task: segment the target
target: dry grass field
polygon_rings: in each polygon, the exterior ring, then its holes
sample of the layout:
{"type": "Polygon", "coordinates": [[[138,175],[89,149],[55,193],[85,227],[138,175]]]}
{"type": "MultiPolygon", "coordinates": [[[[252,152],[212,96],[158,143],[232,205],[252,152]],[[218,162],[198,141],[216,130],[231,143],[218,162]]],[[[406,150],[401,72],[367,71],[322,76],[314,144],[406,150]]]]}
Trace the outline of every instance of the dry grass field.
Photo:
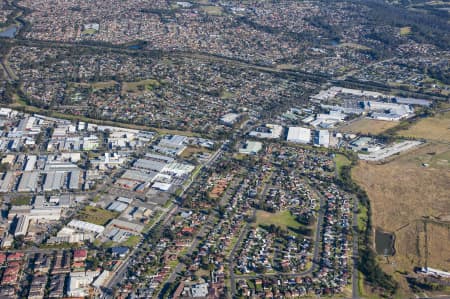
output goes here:
{"type": "Polygon", "coordinates": [[[281,211],[276,213],[272,213],[261,210],[257,210],[256,217],[256,226],[261,225],[269,225],[273,224],[287,230],[288,227],[296,228],[300,228],[301,224],[297,222],[294,216],[287,210],[281,211]]]}
{"type": "Polygon", "coordinates": [[[439,113],[432,117],[426,118],[420,120],[416,123],[406,130],[401,130],[397,132],[397,135],[401,136],[419,138],[423,138],[428,140],[443,141],[450,142],[450,111],[443,113],[439,113]]]}
{"type": "Polygon", "coordinates": [[[400,35],[409,35],[411,33],[412,29],[411,27],[407,26],[405,27],[400,28],[400,35]]]}
{"type": "Polygon", "coordinates": [[[213,152],[209,150],[204,148],[193,146],[189,146],[181,153],[180,157],[185,158],[190,158],[196,154],[200,154],[207,153],[211,154],[213,152]]]}
{"type": "Polygon", "coordinates": [[[383,269],[394,276],[399,283],[403,291],[407,292],[408,288],[404,275],[395,271],[406,271],[411,273],[415,267],[427,265],[433,267],[450,271],[450,222],[443,222],[449,218],[450,210],[450,197],[449,193],[450,183],[450,146],[443,144],[428,144],[385,164],[377,164],[362,162],[352,170],[353,179],[366,190],[371,201],[373,226],[383,230],[395,233],[396,239],[395,244],[396,254],[381,262],[383,269]],[[424,163],[429,164],[425,168],[424,163]]]}
{"type": "Polygon", "coordinates": [[[374,135],[382,133],[387,130],[394,127],[400,123],[396,122],[384,121],[370,119],[366,118],[361,119],[356,121],[349,124],[343,126],[339,128],[339,131],[345,133],[351,133],[372,134],[374,135]]]}

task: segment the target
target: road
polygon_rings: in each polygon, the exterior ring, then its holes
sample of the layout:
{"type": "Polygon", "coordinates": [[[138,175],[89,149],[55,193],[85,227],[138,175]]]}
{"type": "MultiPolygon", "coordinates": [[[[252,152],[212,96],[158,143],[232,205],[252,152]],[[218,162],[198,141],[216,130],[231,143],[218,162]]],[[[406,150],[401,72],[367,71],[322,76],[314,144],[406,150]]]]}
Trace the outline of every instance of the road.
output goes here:
{"type": "MultiPolygon", "coordinates": [[[[229,262],[230,274],[231,294],[234,299],[236,292],[236,276],[234,272],[234,259],[236,251],[242,243],[243,242],[243,238],[246,236],[251,225],[250,223],[247,223],[244,228],[241,232],[237,241],[229,255],[229,262]]],[[[253,216],[255,219],[256,215],[256,209],[253,209],[253,216]]]]}
{"type": "MultiPolygon", "coordinates": [[[[152,236],[149,235],[144,235],[143,240],[140,244],[141,246],[137,246],[133,248],[129,255],[124,259],[122,263],[115,268],[112,272],[112,274],[105,288],[106,290],[104,298],[113,298],[108,294],[112,294],[113,288],[119,284],[125,277],[126,271],[130,263],[137,252],[138,252],[142,245],[144,241],[152,236]]],[[[167,223],[178,210],[180,208],[177,206],[167,208],[168,212],[162,212],[153,224],[148,231],[152,231],[150,230],[161,221],[164,216],[163,225],[167,223]]],[[[223,146],[220,147],[210,158],[202,167],[206,166],[210,166],[220,157],[223,150],[223,146]]],[[[179,196],[182,197],[192,184],[201,171],[197,171],[191,178],[185,186],[179,196]]],[[[174,278],[181,269],[182,264],[178,264],[174,271],[172,273],[170,278],[174,278]]],[[[198,244],[197,238],[195,238],[190,248],[191,252],[198,244]]]]}
{"type": "MultiPolygon", "coordinates": [[[[359,278],[358,265],[358,257],[359,259],[358,252],[359,250],[358,245],[359,237],[358,232],[359,234],[358,227],[358,200],[356,197],[355,200],[354,205],[352,213],[352,242],[353,240],[352,249],[352,261],[353,259],[352,268],[352,299],[359,299],[359,289],[358,282],[359,278]]],[[[339,175],[337,166],[335,161],[334,163],[335,171],[336,178],[339,175]]]]}
{"type": "MultiPolygon", "coordinates": [[[[122,263],[117,266],[112,272],[110,279],[105,287],[110,291],[124,278],[127,269],[130,262],[136,253],[141,247],[136,245],[132,250],[128,256],[124,259],[122,263]]],[[[156,225],[160,222],[162,218],[166,216],[165,222],[167,222],[171,217],[178,209],[178,206],[174,206],[168,213],[161,213],[155,222],[150,226],[149,231],[156,225]]],[[[144,240],[150,236],[144,236],[143,239],[144,240]]]]}
{"type": "MultiPolygon", "coordinates": [[[[354,203],[353,214],[353,220],[352,218],[353,224],[353,252],[352,256],[353,262],[352,268],[353,266],[352,273],[352,299],[358,299],[359,297],[359,291],[358,282],[359,278],[358,267],[358,216],[358,204],[357,202],[354,203]]],[[[355,199],[356,202],[358,199],[355,199]]]]}
{"type": "MultiPolygon", "coordinates": [[[[212,219],[214,218],[214,214],[211,214],[205,223],[197,233],[194,238],[186,254],[191,254],[197,248],[200,241],[197,237],[203,235],[207,226],[212,224],[212,219]]],[[[224,145],[222,145],[208,160],[202,167],[209,167],[220,157],[223,152],[224,145]]],[[[179,272],[181,272],[184,267],[184,264],[178,263],[175,268],[171,272],[166,282],[174,282],[179,272]]],[[[194,179],[198,176],[199,172],[200,174],[201,168],[190,180],[188,184],[183,189],[179,197],[182,197],[186,191],[190,188],[191,184],[196,180],[194,179]]],[[[161,288],[156,297],[160,297],[161,288]]]]}
{"type": "MultiPolygon", "coordinates": [[[[310,275],[319,268],[319,258],[321,242],[322,227],[324,215],[324,210],[325,202],[323,197],[320,197],[320,208],[318,213],[314,244],[313,261],[311,268],[302,272],[296,273],[291,273],[277,272],[268,274],[252,275],[236,275],[234,272],[234,260],[235,252],[242,242],[243,238],[248,230],[251,224],[247,224],[247,225],[239,237],[238,241],[232,251],[230,255],[230,270],[231,292],[232,297],[234,297],[236,293],[236,279],[254,279],[264,277],[276,277],[280,276],[289,277],[301,277],[305,276],[310,275]]],[[[315,190],[317,194],[321,194],[316,190],[315,190]]],[[[256,210],[253,211],[256,213],[256,210]]]]}
{"type": "Polygon", "coordinates": [[[7,64],[7,61],[9,54],[7,54],[1,59],[0,60],[0,65],[3,69],[8,81],[11,82],[13,82],[18,79],[17,78],[13,72],[9,67],[7,64]]]}
{"type": "MultiPolygon", "coordinates": [[[[197,248],[200,241],[198,237],[203,235],[205,232],[205,230],[208,225],[212,225],[212,218],[213,220],[214,216],[212,213],[208,218],[204,225],[201,228],[194,237],[194,238],[189,247],[186,253],[186,255],[190,255],[197,248]]],[[[179,262],[172,271],[167,280],[166,279],[166,283],[170,283],[174,282],[179,273],[182,271],[185,266],[183,263],[179,262]]],[[[156,297],[156,298],[160,298],[162,289],[161,288],[156,297]]]]}

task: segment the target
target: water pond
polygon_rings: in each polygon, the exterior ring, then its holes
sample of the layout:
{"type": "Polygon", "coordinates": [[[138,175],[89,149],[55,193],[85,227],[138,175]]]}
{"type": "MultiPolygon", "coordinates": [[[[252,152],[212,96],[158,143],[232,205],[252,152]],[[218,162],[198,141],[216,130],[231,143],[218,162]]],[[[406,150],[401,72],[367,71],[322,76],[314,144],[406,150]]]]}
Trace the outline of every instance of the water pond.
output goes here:
{"type": "Polygon", "coordinates": [[[393,233],[385,232],[379,229],[376,229],[375,234],[375,245],[377,254],[381,255],[390,256],[394,255],[395,253],[395,246],[394,248],[395,241],[395,237],[393,233]]]}

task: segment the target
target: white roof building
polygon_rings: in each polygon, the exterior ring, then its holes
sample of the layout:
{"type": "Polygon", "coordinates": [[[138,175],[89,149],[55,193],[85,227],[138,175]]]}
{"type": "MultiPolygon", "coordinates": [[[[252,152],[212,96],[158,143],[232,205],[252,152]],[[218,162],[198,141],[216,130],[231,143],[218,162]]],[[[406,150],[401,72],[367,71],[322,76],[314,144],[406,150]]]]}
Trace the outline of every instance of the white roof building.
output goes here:
{"type": "Polygon", "coordinates": [[[201,284],[193,285],[191,288],[191,293],[193,298],[202,298],[207,296],[208,294],[208,283],[203,283],[201,284]]]}
{"type": "Polygon", "coordinates": [[[14,234],[15,237],[19,236],[23,236],[27,234],[28,229],[30,220],[27,216],[19,216],[17,219],[16,225],[15,229],[14,234]]]}
{"type": "Polygon", "coordinates": [[[73,297],[86,297],[89,295],[89,291],[90,285],[99,274],[99,271],[87,271],[85,272],[74,272],[70,273],[69,284],[67,291],[67,295],[73,297]]]}
{"type": "Polygon", "coordinates": [[[77,220],[71,220],[67,225],[68,227],[83,231],[92,232],[99,234],[101,234],[104,230],[105,229],[104,226],[98,225],[88,222],[77,220]]]}
{"type": "Polygon", "coordinates": [[[35,168],[36,163],[37,159],[37,156],[35,155],[28,155],[27,158],[26,164],[24,168],[24,171],[33,171],[35,168]]]}
{"type": "Polygon", "coordinates": [[[171,162],[173,163],[168,164],[163,168],[161,172],[166,173],[172,173],[176,175],[176,176],[180,176],[188,174],[194,170],[195,168],[195,166],[188,164],[176,162],[171,162]]]}
{"type": "Polygon", "coordinates": [[[106,281],[107,282],[109,277],[111,274],[111,272],[106,270],[104,270],[95,280],[92,285],[96,288],[99,288],[106,285],[106,281]]]}
{"type": "Polygon", "coordinates": [[[39,176],[39,172],[33,171],[29,172],[23,172],[17,190],[19,192],[35,192],[37,188],[38,180],[39,176]]]}
{"type": "Polygon", "coordinates": [[[273,139],[280,138],[283,132],[283,128],[281,125],[271,124],[266,124],[266,126],[265,127],[261,127],[249,133],[249,136],[261,138],[273,139]]]}
{"type": "Polygon", "coordinates": [[[157,182],[155,182],[152,186],[152,188],[162,191],[167,192],[170,188],[173,185],[169,183],[157,182]]]}
{"type": "Polygon", "coordinates": [[[246,154],[257,154],[262,148],[262,144],[261,142],[251,141],[246,141],[245,146],[239,149],[239,153],[246,154]]]}
{"type": "Polygon", "coordinates": [[[287,141],[293,142],[306,144],[311,142],[311,130],[307,128],[299,127],[290,127],[288,132],[287,141]]]}
{"type": "Polygon", "coordinates": [[[233,113],[228,113],[224,115],[223,115],[220,120],[223,123],[227,125],[231,125],[233,124],[239,119],[240,115],[241,114],[233,113]]]}
{"type": "Polygon", "coordinates": [[[322,146],[328,148],[330,144],[330,134],[328,130],[320,130],[315,132],[314,144],[320,146],[322,146]]]}
{"type": "Polygon", "coordinates": [[[128,204],[122,202],[116,201],[109,205],[107,209],[111,211],[122,212],[128,207],[128,204]]]}

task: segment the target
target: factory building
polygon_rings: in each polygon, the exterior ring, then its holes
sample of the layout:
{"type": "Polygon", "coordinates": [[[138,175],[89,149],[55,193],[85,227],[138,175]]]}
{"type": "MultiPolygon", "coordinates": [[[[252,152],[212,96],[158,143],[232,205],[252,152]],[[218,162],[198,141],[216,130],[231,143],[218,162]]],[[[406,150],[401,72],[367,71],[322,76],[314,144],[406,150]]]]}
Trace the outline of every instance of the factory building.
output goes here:
{"type": "Polygon", "coordinates": [[[16,237],[21,236],[25,236],[27,233],[29,225],[30,219],[26,216],[18,216],[20,217],[16,217],[16,224],[14,232],[14,236],[16,237]]]}
{"type": "Polygon", "coordinates": [[[103,226],[83,221],[77,220],[72,220],[66,225],[70,228],[76,229],[81,231],[90,232],[98,234],[101,234],[104,230],[105,229],[103,226]]]}
{"type": "Polygon", "coordinates": [[[47,192],[60,190],[63,186],[65,182],[65,172],[61,171],[51,171],[46,174],[45,181],[43,188],[43,190],[47,192]]]}
{"type": "Polygon", "coordinates": [[[39,174],[39,172],[33,171],[31,172],[23,172],[18,186],[17,189],[18,192],[35,192],[37,189],[39,174]]]}
{"type": "Polygon", "coordinates": [[[299,127],[290,127],[288,132],[287,141],[306,144],[311,142],[311,130],[307,128],[299,127]]]}
{"type": "Polygon", "coordinates": [[[328,148],[330,144],[330,134],[328,130],[317,130],[319,131],[315,131],[314,140],[314,145],[320,146],[328,148]]]}

